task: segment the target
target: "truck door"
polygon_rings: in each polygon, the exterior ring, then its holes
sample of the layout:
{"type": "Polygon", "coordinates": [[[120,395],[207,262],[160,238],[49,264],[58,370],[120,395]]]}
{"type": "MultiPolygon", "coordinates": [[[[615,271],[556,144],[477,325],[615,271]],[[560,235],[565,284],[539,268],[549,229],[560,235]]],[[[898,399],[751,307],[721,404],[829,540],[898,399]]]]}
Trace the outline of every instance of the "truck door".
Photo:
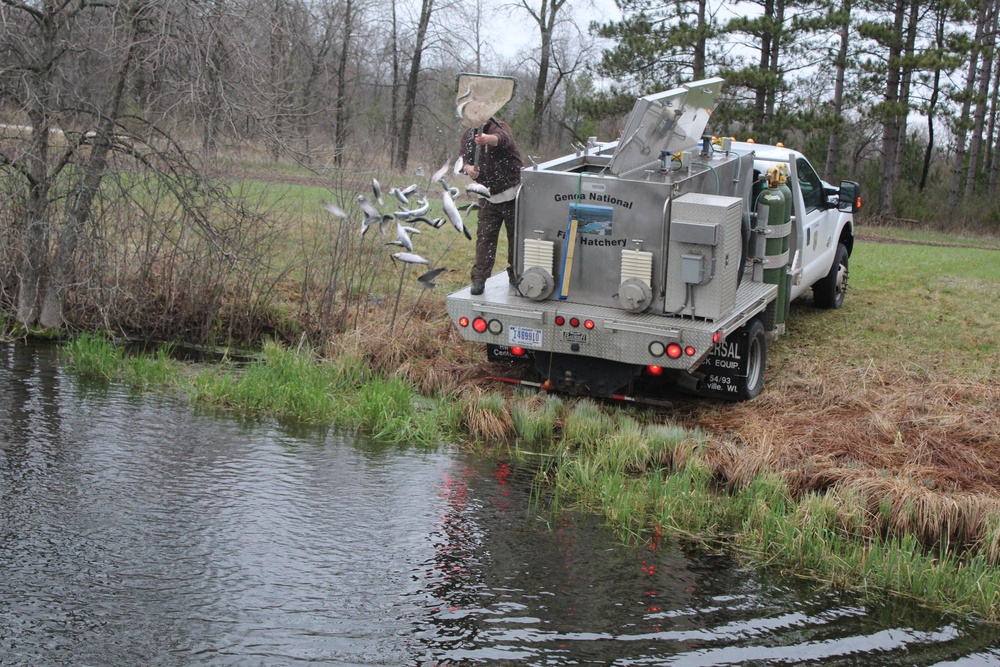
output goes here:
{"type": "Polygon", "coordinates": [[[801,233],[802,263],[804,282],[810,284],[826,274],[829,268],[830,261],[829,257],[835,249],[832,245],[834,233],[832,217],[828,214],[821,180],[815,170],[805,158],[799,156],[796,160],[796,176],[804,207],[801,217],[801,233]]]}

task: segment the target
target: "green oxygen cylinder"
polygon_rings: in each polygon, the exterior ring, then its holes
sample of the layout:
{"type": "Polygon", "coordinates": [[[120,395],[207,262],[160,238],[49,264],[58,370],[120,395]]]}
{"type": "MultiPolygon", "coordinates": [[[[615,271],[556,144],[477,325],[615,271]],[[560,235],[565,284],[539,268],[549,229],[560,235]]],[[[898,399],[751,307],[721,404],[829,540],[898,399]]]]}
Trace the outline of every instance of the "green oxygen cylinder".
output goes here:
{"type": "Polygon", "coordinates": [[[787,183],[788,175],[786,165],[780,164],[777,168],[777,174],[778,188],[784,196],[786,201],[782,242],[782,251],[788,260],[783,271],[784,279],[784,293],[779,287],[779,303],[782,311],[778,314],[778,322],[781,323],[787,320],[789,312],[792,275],[788,264],[791,260],[789,254],[793,207],[793,200],[791,190],[787,183]]]}
{"type": "Polygon", "coordinates": [[[782,263],[782,239],[779,235],[785,223],[787,203],[785,196],[778,187],[776,171],[773,167],[768,174],[767,186],[761,191],[755,202],[755,209],[757,214],[756,227],[758,233],[763,233],[765,240],[763,267],[763,282],[778,286],[777,297],[773,305],[769,306],[765,314],[765,329],[772,330],[783,322],[784,309],[782,305],[786,297],[787,292],[784,279],[786,261],[782,263]]]}

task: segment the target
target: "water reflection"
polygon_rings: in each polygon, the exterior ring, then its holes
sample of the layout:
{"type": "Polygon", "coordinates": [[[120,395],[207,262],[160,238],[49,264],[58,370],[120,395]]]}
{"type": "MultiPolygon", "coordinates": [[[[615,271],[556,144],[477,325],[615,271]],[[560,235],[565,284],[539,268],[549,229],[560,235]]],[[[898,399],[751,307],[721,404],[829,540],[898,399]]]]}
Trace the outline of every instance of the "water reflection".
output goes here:
{"type": "Polygon", "coordinates": [[[995,629],[926,613],[898,601],[869,607],[804,584],[745,571],[719,555],[689,556],[667,543],[623,548],[594,520],[573,515],[554,516],[531,505],[527,475],[449,451],[376,445],[330,429],[294,428],[199,412],[177,400],[82,384],[61,371],[53,347],[6,346],[0,358],[0,665],[414,665],[533,664],[537,665],[1000,664],[995,629]]]}

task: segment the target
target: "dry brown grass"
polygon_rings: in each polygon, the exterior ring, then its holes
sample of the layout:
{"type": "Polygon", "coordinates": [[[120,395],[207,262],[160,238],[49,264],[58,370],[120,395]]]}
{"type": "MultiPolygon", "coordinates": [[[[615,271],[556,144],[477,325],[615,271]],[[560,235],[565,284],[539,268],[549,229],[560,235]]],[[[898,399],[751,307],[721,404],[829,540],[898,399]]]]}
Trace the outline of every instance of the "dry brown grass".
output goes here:
{"type": "Polygon", "coordinates": [[[809,491],[827,492],[837,505],[841,523],[862,534],[911,533],[927,544],[974,547],[995,560],[1000,554],[1000,473],[1000,386],[875,367],[832,369],[807,360],[790,362],[756,400],[734,406],[704,402],[688,404],[687,420],[715,434],[707,456],[718,477],[732,488],[742,488],[761,472],[778,473],[797,497],[809,491]]]}

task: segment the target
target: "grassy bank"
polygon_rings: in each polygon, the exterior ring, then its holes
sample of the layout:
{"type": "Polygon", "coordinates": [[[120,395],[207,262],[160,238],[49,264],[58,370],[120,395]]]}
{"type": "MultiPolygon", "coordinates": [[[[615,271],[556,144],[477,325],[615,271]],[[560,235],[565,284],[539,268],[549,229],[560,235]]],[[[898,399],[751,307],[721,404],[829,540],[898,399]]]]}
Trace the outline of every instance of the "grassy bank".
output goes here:
{"type": "MultiPolygon", "coordinates": [[[[134,385],[172,387],[200,403],[249,413],[337,424],[377,438],[426,444],[469,443],[534,467],[560,506],[575,505],[603,514],[624,536],[645,538],[658,532],[712,545],[725,544],[749,560],[871,593],[894,592],[933,606],[1000,621],[1000,441],[1000,392],[994,379],[1000,371],[1000,291],[995,276],[996,250],[861,242],[851,261],[851,288],[843,311],[819,311],[807,297],[794,304],[788,334],[770,348],[766,390],[757,400],[738,405],[679,398],[672,410],[651,410],[514,390],[482,381],[489,372],[480,350],[462,343],[442,314],[441,293],[415,292],[406,301],[405,326],[386,331],[391,304],[369,304],[354,331],[331,338],[321,350],[268,346],[258,360],[246,366],[220,365],[196,373],[172,371],[166,355],[135,362],[101,338],[81,338],[66,347],[73,366],[81,373],[104,379],[120,378],[134,385]]],[[[464,283],[464,271],[443,279],[464,283]]]]}

